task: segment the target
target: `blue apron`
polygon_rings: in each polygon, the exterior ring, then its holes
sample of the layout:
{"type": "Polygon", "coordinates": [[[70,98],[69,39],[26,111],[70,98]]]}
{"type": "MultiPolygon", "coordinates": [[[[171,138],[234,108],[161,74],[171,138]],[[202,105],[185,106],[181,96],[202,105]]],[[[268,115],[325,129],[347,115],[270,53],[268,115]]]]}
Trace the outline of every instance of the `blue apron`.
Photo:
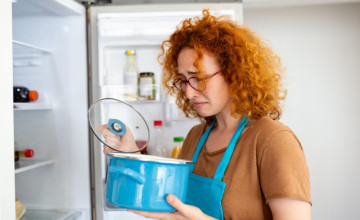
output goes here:
{"type": "MultiPolygon", "coordinates": [[[[221,202],[224,192],[226,185],[227,184],[221,181],[224,175],[226,169],[233,153],[236,143],[248,121],[245,116],[238,126],[219,164],[215,173],[214,178],[210,178],[197,175],[193,174],[194,165],[190,170],[190,173],[188,185],[187,200],[187,204],[195,206],[201,209],[202,212],[217,219],[224,219],[222,207],[221,202]]],[[[192,159],[196,165],[198,157],[203,146],[216,120],[215,119],[209,128],[208,128],[202,136],[198,144],[195,152],[192,159]]]]}

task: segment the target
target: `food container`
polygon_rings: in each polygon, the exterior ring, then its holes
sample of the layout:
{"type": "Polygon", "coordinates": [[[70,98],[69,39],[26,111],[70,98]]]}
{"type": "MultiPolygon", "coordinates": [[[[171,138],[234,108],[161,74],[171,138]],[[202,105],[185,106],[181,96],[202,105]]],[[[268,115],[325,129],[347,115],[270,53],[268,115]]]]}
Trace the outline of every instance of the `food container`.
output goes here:
{"type": "Polygon", "coordinates": [[[139,75],[139,90],[138,94],[141,99],[150,100],[155,100],[156,96],[155,81],[155,77],[153,72],[141,72],[139,75]]]}
{"type": "Polygon", "coordinates": [[[186,202],[186,196],[188,183],[189,171],[193,163],[192,161],[177,159],[166,158],[148,155],[120,153],[107,153],[109,161],[107,172],[106,197],[109,203],[116,206],[124,208],[145,211],[170,212],[176,210],[166,202],[166,195],[172,194],[179,198],[182,202],[186,202]]]}
{"type": "Polygon", "coordinates": [[[107,201],[112,205],[122,208],[145,211],[168,212],[176,210],[166,202],[166,195],[172,194],[178,197],[182,202],[186,202],[186,197],[190,168],[194,162],[186,160],[167,158],[141,154],[139,152],[146,148],[150,137],[148,125],[142,115],[129,104],[119,100],[111,98],[104,98],[95,102],[90,106],[88,115],[90,127],[94,134],[101,143],[110,148],[120,153],[106,153],[107,168],[105,196],[107,201]],[[131,152],[120,151],[111,141],[107,143],[107,140],[99,130],[100,126],[106,126],[116,137],[120,139],[130,131],[133,135],[135,143],[140,143],[139,149],[131,152]]]}

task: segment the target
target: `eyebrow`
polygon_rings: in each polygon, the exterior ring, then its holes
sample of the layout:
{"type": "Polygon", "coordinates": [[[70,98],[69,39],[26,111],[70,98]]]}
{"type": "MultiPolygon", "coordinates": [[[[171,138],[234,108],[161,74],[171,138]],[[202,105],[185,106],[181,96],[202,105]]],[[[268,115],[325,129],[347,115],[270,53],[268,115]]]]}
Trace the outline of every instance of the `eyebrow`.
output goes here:
{"type": "MultiPolygon", "coordinates": [[[[198,73],[199,72],[192,71],[188,71],[186,72],[190,75],[197,75],[198,73]]],[[[184,74],[179,72],[178,71],[177,75],[181,75],[184,76],[184,74]]]]}

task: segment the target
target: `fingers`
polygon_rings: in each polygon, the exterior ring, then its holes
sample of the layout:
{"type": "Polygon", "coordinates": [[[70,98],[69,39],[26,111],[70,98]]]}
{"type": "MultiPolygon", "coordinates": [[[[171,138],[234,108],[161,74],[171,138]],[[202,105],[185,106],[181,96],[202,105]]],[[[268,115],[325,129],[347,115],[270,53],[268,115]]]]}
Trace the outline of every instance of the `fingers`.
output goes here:
{"type": "Polygon", "coordinates": [[[185,204],[180,201],[176,196],[169,194],[168,196],[167,194],[166,200],[168,203],[178,211],[181,213],[185,213],[186,211],[186,209],[188,205],[185,204]]]}
{"type": "Polygon", "coordinates": [[[96,128],[103,136],[105,140],[106,145],[104,145],[103,151],[104,153],[111,152],[118,152],[106,146],[107,145],[120,150],[123,151],[129,152],[136,151],[139,149],[136,144],[135,139],[129,128],[127,126],[127,132],[122,136],[121,137],[117,135],[112,133],[108,128],[108,124],[104,124],[96,128]]]}
{"type": "Polygon", "coordinates": [[[98,127],[97,128],[98,131],[103,135],[105,139],[112,138],[110,137],[114,138],[118,137],[118,136],[114,134],[108,129],[108,125],[107,124],[103,124],[105,125],[102,125],[98,127]]]}
{"type": "MultiPolygon", "coordinates": [[[[110,148],[105,145],[103,147],[103,152],[104,154],[109,153],[118,153],[118,151],[116,151],[110,148]]],[[[110,146],[112,146],[111,144],[110,146]]]]}
{"type": "MultiPolygon", "coordinates": [[[[117,148],[121,146],[121,141],[120,137],[119,137],[111,132],[108,128],[108,125],[106,124],[100,125],[102,126],[97,127],[97,130],[103,135],[105,139],[107,144],[112,147],[117,148]]],[[[110,148],[105,145],[103,147],[103,153],[105,153],[118,152],[110,148]]]]}

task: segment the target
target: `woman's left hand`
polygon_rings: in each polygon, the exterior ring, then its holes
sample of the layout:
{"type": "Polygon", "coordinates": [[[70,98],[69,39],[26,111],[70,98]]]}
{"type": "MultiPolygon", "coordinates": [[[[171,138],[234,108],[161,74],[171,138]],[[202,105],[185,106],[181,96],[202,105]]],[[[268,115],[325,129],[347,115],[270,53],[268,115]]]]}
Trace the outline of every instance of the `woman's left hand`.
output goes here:
{"type": "Polygon", "coordinates": [[[129,211],[139,215],[141,215],[148,218],[152,218],[156,219],[165,220],[169,219],[174,220],[178,219],[179,220],[191,219],[198,220],[213,220],[214,218],[206,215],[197,207],[185,204],[180,201],[176,196],[172,195],[167,195],[166,199],[169,204],[177,210],[173,212],[149,212],[145,211],[127,210],[129,211]]]}

